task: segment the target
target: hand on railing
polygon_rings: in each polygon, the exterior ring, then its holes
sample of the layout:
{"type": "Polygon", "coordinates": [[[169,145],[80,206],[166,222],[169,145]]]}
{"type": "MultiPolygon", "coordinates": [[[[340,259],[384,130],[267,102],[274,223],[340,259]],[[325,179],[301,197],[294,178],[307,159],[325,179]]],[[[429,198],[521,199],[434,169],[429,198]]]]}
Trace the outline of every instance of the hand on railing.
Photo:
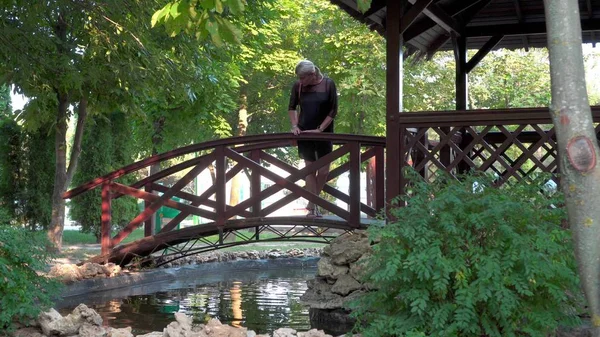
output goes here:
{"type": "Polygon", "coordinates": [[[301,132],[303,133],[322,133],[322,130],[318,129],[314,129],[312,130],[305,130],[301,132]]]}
{"type": "Polygon", "coordinates": [[[297,125],[294,125],[291,130],[294,135],[300,135],[298,134],[302,133],[302,129],[301,131],[297,125]]]}

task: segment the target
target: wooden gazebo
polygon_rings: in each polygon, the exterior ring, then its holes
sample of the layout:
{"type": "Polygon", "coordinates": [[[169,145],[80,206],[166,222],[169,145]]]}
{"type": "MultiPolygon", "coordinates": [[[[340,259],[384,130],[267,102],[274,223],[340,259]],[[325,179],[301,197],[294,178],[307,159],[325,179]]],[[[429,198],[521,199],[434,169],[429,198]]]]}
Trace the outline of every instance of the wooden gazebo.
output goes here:
{"type": "MultiPolygon", "coordinates": [[[[556,173],[558,169],[556,139],[547,107],[520,109],[492,110],[467,110],[468,74],[491,50],[504,48],[511,49],[537,47],[546,47],[546,22],[543,0],[373,0],[369,9],[363,13],[358,9],[357,0],[329,0],[350,15],[387,38],[387,72],[386,113],[387,117],[386,196],[387,201],[402,193],[405,184],[401,168],[410,163],[425,176],[433,170],[444,170],[452,173],[463,172],[472,168],[495,173],[501,182],[522,179],[531,173],[540,171],[556,173]],[[444,50],[453,50],[456,62],[456,111],[402,113],[402,62],[406,57],[430,58],[435,52],[444,50]],[[466,57],[469,49],[478,51],[470,60],[466,57]],[[433,134],[435,143],[428,141],[433,134]]],[[[583,43],[595,43],[600,39],[600,0],[580,0],[579,4],[583,43]]],[[[600,121],[600,107],[592,107],[595,122],[600,121]]]]}

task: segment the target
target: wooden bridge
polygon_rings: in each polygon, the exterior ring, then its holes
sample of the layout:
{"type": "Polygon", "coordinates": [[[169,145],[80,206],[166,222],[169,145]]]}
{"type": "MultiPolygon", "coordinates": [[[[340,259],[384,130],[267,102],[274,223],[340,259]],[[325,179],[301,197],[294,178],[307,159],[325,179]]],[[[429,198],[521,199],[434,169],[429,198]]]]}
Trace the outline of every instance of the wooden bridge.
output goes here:
{"type": "Polygon", "coordinates": [[[290,134],[272,134],[224,139],[189,146],[148,158],[105,175],[65,193],[64,198],[71,198],[95,188],[102,188],[101,241],[102,252],[93,261],[109,261],[124,265],[136,258],[145,259],[161,251],[161,264],[177,258],[206,251],[259,241],[302,241],[326,243],[341,233],[367,227],[384,207],[384,155],[385,139],[381,137],[329,134],[295,137],[290,134]],[[295,150],[291,145],[298,139],[331,140],[337,145],[335,150],[307,167],[299,168],[276,157],[275,152],[286,155],[295,150]],[[111,200],[121,197],[133,197],[144,201],[145,209],[113,237],[111,221],[111,200]],[[345,207],[307,191],[299,183],[309,174],[332,162],[336,165],[330,172],[323,191],[342,203],[345,207]],[[300,197],[321,207],[328,215],[321,218],[308,218],[304,216],[270,216],[300,197]],[[228,205],[226,198],[226,189],[229,181],[243,170],[249,178],[250,196],[236,205],[228,205]],[[154,215],[163,206],[178,210],[179,214],[154,233],[154,215]],[[119,179],[128,175],[139,176],[143,169],[162,163],[160,172],[147,176],[130,185],[120,184],[119,179]],[[214,181],[203,181],[204,190],[191,193],[189,186],[202,172],[210,169],[214,172],[214,181]],[[177,230],[179,224],[190,215],[195,215],[213,221],[211,222],[177,230]],[[145,238],[125,245],[119,245],[132,231],[143,224],[145,228],[145,238]],[[367,186],[361,186],[361,165],[369,160],[374,169],[367,186]],[[343,191],[330,182],[346,173],[348,174],[349,188],[343,191]],[[371,192],[368,204],[361,202],[361,190],[371,192]],[[167,177],[177,177],[171,187],[160,183],[167,177]],[[265,187],[264,181],[271,182],[271,186],[265,187]]]}
{"type": "MultiPolygon", "coordinates": [[[[260,241],[301,241],[326,243],[340,234],[371,225],[378,216],[383,220],[385,207],[391,203],[385,192],[394,189],[403,193],[406,185],[402,167],[411,165],[428,181],[433,181],[439,172],[454,174],[474,169],[497,175],[499,184],[523,180],[536,173],[551,172],[557,182],[558,164],[554,130],[547,108],[400,113],[397,136],[401,138],[399,150],[386,149],[386,139],[379,137],[338,134],[317,134],[294,136],[290,134],[275,134],[230,138],[192,145],[148,158],[120,169],[66,192],[63,197],[71,198],[95,188],[102,188],[101,240],[102,254],[92,260],[100,262],[109,261],[124,265],[136,258],[144,260],[160,257],[160,263],[202,252],[260,241]],[[334,151],[307,167],[300,168],[281,159],[296,151],[293,145],[298,140],[332,140],[336,145],[334,151]],[[121,197],[133,197],[144,201],[145,207],[127,226],[113,236],[111,222],[111,200],[121,197]],[[308,218],[304,216],[272,216],[276,212],[299,198],[313,202],[329,214],[322,218],[308,218]],[[228,204],[226,198],[227,182],[242,171],[249,177],[250,196],[235,205],[228,204]],[[330,198],[324,198],[307,191],[299,184],[307,175],[326,165],[332,167],[323,192],[330,198]],[[163,206],[178,210],[179,214],[155,232],[154,215],[163,206]],[[204,171],[213,168],[214,180],[205,182],[203,191],[190,192],[187,186],[204,171]],[[118,182],[126,175],[140,176],[142,171],[161,163],[162,170],[127,186],[118,182]],[[199,216],[212,222],[181,229],[177,226],[189,215],[199,216]],[[133,230],[143,225],[146,238],[127,244],[120,244],[133,230]],[[333,182],[344,174],[348,174],[349,186],[344,191],[333,182]],[[390,156],[399,156],[402,164],[396,167],[383,167],[390,156]],[[177,177],[171,187],[160,183],[167,177],[177,177]],[[363,166],[367,170],[366,178],[360,179],[363,166]],[[400,177],[385,181],[385,175],[400,177]],[[366,201],[361,202],[361,194],[367,196],[366,201]],[[273,184],[266,187],[265,180],[273,184]]],[[[600,107],[592,107],[597,134],[600,130],[600,107]]]]}

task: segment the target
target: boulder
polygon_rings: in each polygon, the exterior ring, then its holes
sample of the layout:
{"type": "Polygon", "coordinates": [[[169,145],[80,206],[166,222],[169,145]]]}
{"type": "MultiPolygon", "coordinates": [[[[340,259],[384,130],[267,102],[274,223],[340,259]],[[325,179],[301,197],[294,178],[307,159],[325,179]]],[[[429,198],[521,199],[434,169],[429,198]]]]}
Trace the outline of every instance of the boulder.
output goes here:
{"type": "Polygon", "coordinates": [[[312,329],[306,332],[299,332],[297,336],[300,337],[334,337],[331,335],[327,334],[322,330],[314,329],[312,329]]]}
{"type": "Polygon", "coordinates": [[[148,334],[137,335],[137,337],[163,337],[165,333],[161,332],[153,331],[155,332],[146,333],[148,334]]]}
{"type": "Polygon", "coordinates": [[[116,264],[112,263],[107,263],[109,264],[102,265],[102,267],[106,276],[111,277],[112,277],[116,276],[120,274],[122,270],[120,266],[116,264]]]}
{"type": "Polygon", "coordinates": [[[126,328],[109,328],[108,332],[107,337],[133,337],[132,330],[131,326],[126,328]]]}
{"type": "Polygon", "coordinates": [[[360,257],[356,262],[350,264],[349,268],[351,268],[349,272],[352,277],[357,280],[361,280],[367,268],[367,260],[371,257],[371,253],[366,253],[360,257]]]}
{"type": "Polygon", "coordinates": [[[273,337],[296,337],[297,331],[293,329],[289,328],[282,328],[275,330],[273,333],[273,337]]]}
{"type": "Polygon", "coordinates": [[[333,264],[339,266],[343,266],[356,261],[364,254],[371,251],[370,241],[366,233],[362,231],[356,231],[358,232],[344,234],[336,238],[332,241],[329,255],[333,264]]]}
{"type": "Polygon", "coordinates": [[[345,274],[338,277],[337,281],[335,283],[331,288],[331,292],[344,296],[345,296],[353,292],[362,288],[362,284],[357,281],[349,274],[345,274]]]}
{"type": "Polygon", "coordinates": [[[346,266],[334,265],[329,257],[321,257],[317,265],[317,276],[324,277],[330,279],[337,279],[341,275],[347,274],[350,269],[346,266]]]}
{"type": "Polygon", "coordinates": [[[40,330],[34,327],[25,327],[27,328],[22,328],[15,331],[12,335],[14,337],[46,337],[40,330]]]}
{"type": "Polygon", "coordinates": [[[81,279],[80,269],[74,264],[57,264],[52,267],[48,275],[53,278],[60,280],[61,282],[70,283],[74,282],[81,279]]]}
{"type": "Polygon", "coordinates": [[[318,294],[331,292],[331,289],[332,285],[328,283],[325,279],[320,277],[316,277],[315,279],[311,279],[306,282],[307,284],[308,289],[310,289],[314,291],[314,292],[318,294]]]}
{"type": "Polygon", "coordinates": [[[102,265],[100,265],[96,263],[86,263],[79,267],[80,273],[82,278],[87,279],[94,278],[100,276],[106,276],[105,270],[102,265]]]}
{"type": "Polygon", "coordinates": [[[179,323],[180,327],[185,330],[192,330],[192,324],[193,320],[192,317],[190,317],[182,313],[177,312],[174,315],[177,323],[179,323]]]}
{"type": "Polygon", "coordinates": [[[332,309],[341,308],[343,305],[345,300],[344,297],[337,294],[335,294],[330,291],[322,291],[318,293],[313,289],[308,289],[300,298],[300,302],[311,307],[311,308],[326,309],[332,309]]]}
{"type": "MultiPolygon", "coordinates": [[[[108,333],[108,332],[104,327],[92,324],[86,322],[81,325],[81,326],[79,330],[79,337],[105,337],[108,333]]],[[[162,333],[161,332],[161,337],[162,337],[162,333]]]]}
{"type": "Polygon", "coordinates": [[[62,336],[71,336],[77,334],[82,323],[80,322],[75,322],[62,316],[53,308],[46,312],[41,313],[38,317],[38,321],[42,330],[43,334],[47,336],[55,335],[62,336]]]}

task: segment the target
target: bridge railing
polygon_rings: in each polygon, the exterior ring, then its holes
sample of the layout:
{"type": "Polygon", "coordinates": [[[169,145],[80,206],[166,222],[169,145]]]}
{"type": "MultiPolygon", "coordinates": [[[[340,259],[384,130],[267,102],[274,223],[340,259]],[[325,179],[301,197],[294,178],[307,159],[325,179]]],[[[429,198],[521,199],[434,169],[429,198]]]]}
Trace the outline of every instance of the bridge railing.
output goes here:
{"type": "Polygon", "coordinates": [[[289,134],[272,134],[229,138],[192,145],[151,157],[127,166],[72,189],[64,194],[63,198],[71,198],[96,188],[102,188],[101,243],[103,255],[123,240],[134,230],[144,224],[146,236],[153,235],[153,217],[161,207],[166,206],[180,212],[160,229],[160,233],[172,231],[189,215],[196,215],[211,220],[218,226],[220,234],[226,229],[227,220],[234,218],[254,219],[266,217],[299,198],[303,198],[347,222],[349,228],[359,228],[361,221],[361,212],[373,218],[384,206],[384,157],[385,139],[380,137],[337,134],[320,134],[293,136],[289,134]],[[334,151],[302,169],[271,154],[275,150],[286,152],[296,151],[290,147],[298,140],[327,140],[335,142],[334,151]],[[125,196],[133,197],[144,201],[145,208],[121,230],[115,236],[111,236],[111,200],[125,196]],[[306,190],[299,184],[308,175],[327,165],[334,164],[323,191],[335,199],[347,203],[346,208],[306,190]],[[230,205],[226,199],[227,183],[243,170],[249,176],[250,196],[236,205],[230,205]],[[205,189],[198,192],[187,188],[202,172],[213,168],[214,180],[204,184],[205,189]],[[142,170],[162,162],[163,170],[128,184],[119,183],[122,177],[139,175],[142,170]],[[369,160],[374,167],[373,174],[361,185],[361,165],[369,160]],[[349,184],[348,192],[341,190],[330,182],[348,172],[349,184]],[[361,203],[361,191],[366,189],[368,184],[373,197],[371,204],[361,203]],[[263,207],[264,200],[278,196],[277,200],[263,207]],[[161,180],[174,176],[171,184],[160,184],[161,180]],[[267,187],[261,183],[265,178],[273,183],[267,187]],[[287,193],[277,194],[284,189],[287,193]]]}
{"type": "MultiPolygon", "coordinates": [[[[405,113],[398,114],[400,130],[406,135],[399,152],[404,156],[404,166],[411,165],[429,181],[435,180],[436,172],[443,171],[453,174],[462,173],[474,170],[487,172],[496,176],[499,185],[522,180],[533,174],[544,172],[553,173],[553,180],[558,184],[558,150],[555,132],[548,108],[526,108],[522,109],[450,111],[405,113]]],[[[596,134],[600,133],[600,107],[594,106],[592,110],[596,134]]],[[[404,177],[401,173],[401,194],[406,182],[404,177]]]]}

